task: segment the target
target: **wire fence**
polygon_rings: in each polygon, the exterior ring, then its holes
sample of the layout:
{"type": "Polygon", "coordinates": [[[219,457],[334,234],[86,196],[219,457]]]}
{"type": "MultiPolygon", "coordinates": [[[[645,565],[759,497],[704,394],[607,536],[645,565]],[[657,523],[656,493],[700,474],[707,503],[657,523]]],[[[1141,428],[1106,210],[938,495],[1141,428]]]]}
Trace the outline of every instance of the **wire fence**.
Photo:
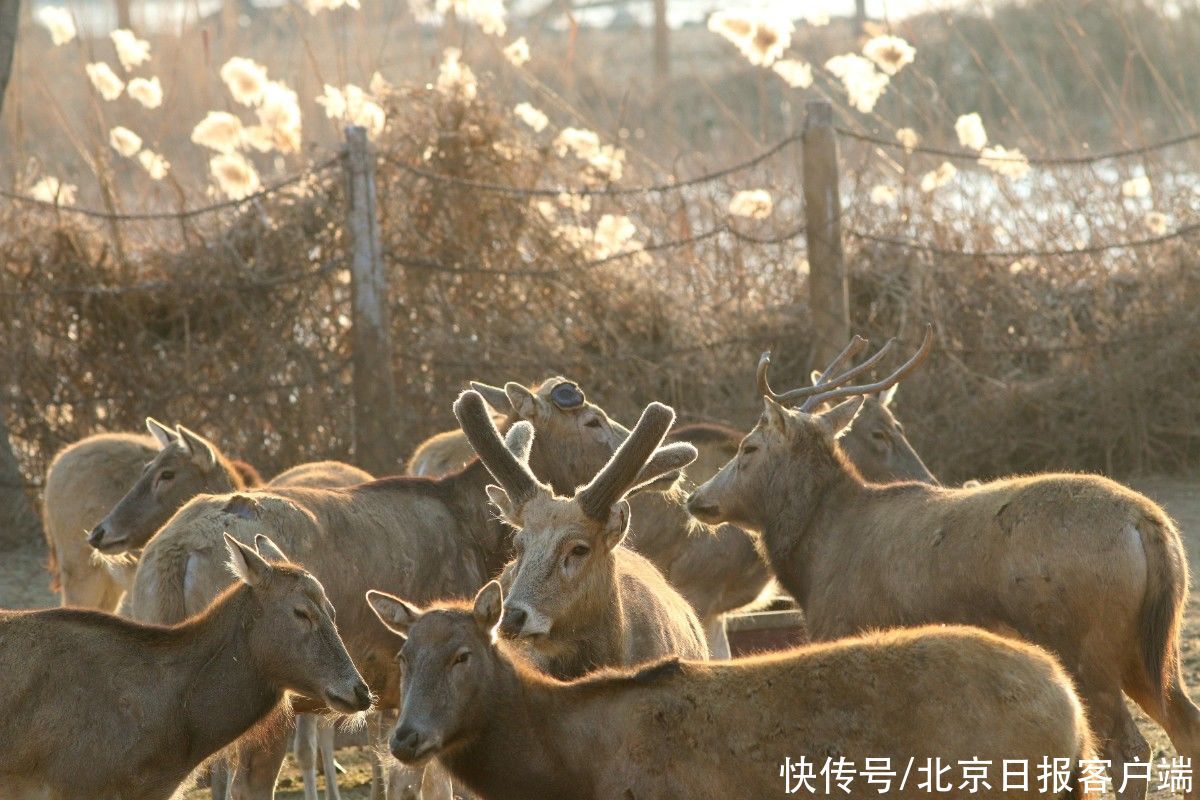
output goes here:
{"type": "MultiPolygon", "coordinates": [[[[431,143],[414,123],[400,140],[378,143],[377,174],[384,260],[391,285],[389,303],[405,449],[451,421],[444,402],[468,379],[534,381],[551,371],[568,372],[617,415],[633,415],[639,400],[656,396],[679,407],[683,419],[743,419],[754,413],[752,370],[759,350],[783,344],[779,373],[804,375],[812,359],[812,318],[806,303],[805,226],[793,132],[743,160],[710,171],[628,184],[574,185],[575,170],[554,164],[498,161],[489,147],[426,158],[431,143]],[[769,188],[775,207],[766,220],[735,217],[727,207],[737,188],[769,188]],[[646,233],[597,248],[603,218],[646,233]]],[[[15,206],[0,216],[8,232],[0,278],[0,331],[13,346],[0,360],[8,379],[0,388],[0,404],[12,409],[12,429],[28,486],[35,486],[55,449],[95,429],[134,428],[148,414],[196,427],[267,473],[309,458],[353,458],[354,413],[346,398],[353,372],[351,283],[346,242],[344,156],[337,154],[239,199],[171,211],[116,214],[0,191],[15,206]],[[210,219],[182,249],[143,242],[132,257],[115,251],[107,231],[71,225],[68,215],[114,224],[210,219]],[[14,207],[30,205],[51,213],[21,214],[14,207]]],[[[1065,267],[1064,275],[1015,273],[999,262],[964,274],[961,261],[1084,260],[1103,254],[1148,251],[1195,238],[1200,222],[1184,220],[1169,232],[1066,246],[958,247],[911,219],[884,223],[863,209],[860,190],[843,209],[855,329],[882,337],[930,319],[940,331],[937,361],[960,385],[905,390],[916,408],[930,411],[911,428],[934,443],[951,441],[969,412],[1004,419],[996,398],[979,387],[1013,386],[1012,376],[1070,383],[1071,358],[1120,376],[1143,366],[1150,350],[1176,354],[1200,327],[1194,312],[1197,280],[1162,269],[1132,289],[1118,285],[1093,264],[1065,267]],[[956,396],[969,403],[952,422],[938,409],[956,396]]],[[[1200,140],[1199,131],[1138,147],[1093,154],[1030,157],[1033,167],[1070,167],[1140,157],[1200,140]]],[[[966,454],[932,459],[950,475],[1025,468],[1048,455],[1039,446],[1024,454],[997,447],[967,468],[966,454]]],[[[870,147],[977,162],[980,154],[899,142],[842,127],[838,136],[870,147]]],[[[1058,460],[1082,468],[1113,457],[1113,448],[1086,437],[1070,453],[1059,446],[1058,460]]],[[[1152,450],[1156,434],[1144,429],[1116,450],[1143,455],[1152,450]]],[[[1200,443],[1189,435],[1178,458],[1191,460],[1200,443]]],[[[1166,405],[1185,409],[1172,393],[1166,405]]]]}

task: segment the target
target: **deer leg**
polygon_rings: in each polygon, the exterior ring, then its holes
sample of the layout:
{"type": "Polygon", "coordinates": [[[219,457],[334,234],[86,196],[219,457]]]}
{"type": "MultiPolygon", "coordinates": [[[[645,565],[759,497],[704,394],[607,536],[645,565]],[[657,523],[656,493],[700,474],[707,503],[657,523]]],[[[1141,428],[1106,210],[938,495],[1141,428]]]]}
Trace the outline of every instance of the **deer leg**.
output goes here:
{"type": "Polygon", "coordinates": [[[317,717],[312,714],[297,714],[296,719],[296,730],[294,752],[295,757],[302,776],[304,796],[305,800],[319,800],[316,776],[316,753],[318,748],[317,735],[317,717]]]}
{"type": "Polygon", "coordinates": [[[705,620],[705,634],[708,644],[710,660],[727,660],[731,658],[731,653],[725,623],[725,617],[719,614],[705,620]]]}
{"type": "Polygon", "coordinates": [[[227,800],[230,796],[230,784],[233,776],[228,751],[217,756],[210,766],[210,792],[213,800],[227,800]]]}
{"type": "Polygon", "coordinates": [[[317,722],[317,742],[322,761],[322,769],[325,775],[327,800],[340,800],[340,796],[338,784],[338,772],[335,758],[336,748],[336,733],[333,721],[322,719],[317,722]]]}
{"type": "Polygon", "coordinates": [[[424,768],[420,786],[420,800],[454,800],[453,787],[451,778],[447,771],[436,760],[428,763],[424,768]]]}
{"type": "Polygon", "coordinates": [[[387,800],[389,793],[389,781],[382,766],[381,753],[385,752],[387,731],[382,714],[376,711],[369,715],[368,722],[371,744],[370,750],[372,779],[371,784],[371,800],[387,800]]]}
{"type": "MultiPolygon", "coordinates": [[[[1140,707],[1166,731],[1178,755],[1190,759],[1194,770],[1200,769],[1200,710],[1188,695],[1181,669],[1177,661],[1170,679],[1165,698],[1161,697],[1145,677],[1139,666],[1126,682],[1125,689],[1140,707]]],[[[1200,794],[1200,776],[1193,773],[1192,790],[1185,795],[1190,798],[1197,798],[1200,794]]]]}
{"type": "Polygon", "coordinates": [[[280,724],[271,727],[252,743],[247,742],[238,747],[238,761],[231,786],[230,800],[273,800],[274,787],[291,738],[291,726],[280,724]]]}
{"type": "Polygon", "coordinates": [[[1126,764],[1131,761],[1146,762],[1150,759],[1150,746],[1138,729],[1130,713],[1120,688],[1105,681],[1103,688],[1092,688],[1085,682],[1080,683],[1080,694],[1104,758],[1109,761],[1109,774],[1112,781],[1112,789],[1118,800],[1144,800],[1148,789],[1143,770],[1134,770],[1126,782],[1126,764]]]}

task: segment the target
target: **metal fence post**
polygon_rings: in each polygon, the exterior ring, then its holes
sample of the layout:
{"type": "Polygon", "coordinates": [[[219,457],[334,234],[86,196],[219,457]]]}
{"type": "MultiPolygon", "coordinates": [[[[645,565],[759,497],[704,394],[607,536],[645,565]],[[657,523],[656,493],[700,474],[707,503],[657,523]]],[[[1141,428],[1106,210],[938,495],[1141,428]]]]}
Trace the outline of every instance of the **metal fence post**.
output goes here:
{"type": "Polygon", "coordinates": [[[348,174],[348,224],[352,279],[352,347],[355,457],[360,466],[377,475],[395,474],[399,468],[396,415],[397,400],[393,368],[388,282],[381,256],[381,241],[376,204],[375,166],[365,127],[349,125],[346,129],[346,167],[348,174]]]}
{"type": "Polygon", "coordinates": [[[806,121],[802,141],[802,151],[807,250],[809,266],[809,299],[815,334],[815,363],[825,364],[834,358],[848,341],[850,334],[848,289],[842,250],[840,207],[838,145],[831,104],[826,101],[808,101],[806,108],[806,121]]]}

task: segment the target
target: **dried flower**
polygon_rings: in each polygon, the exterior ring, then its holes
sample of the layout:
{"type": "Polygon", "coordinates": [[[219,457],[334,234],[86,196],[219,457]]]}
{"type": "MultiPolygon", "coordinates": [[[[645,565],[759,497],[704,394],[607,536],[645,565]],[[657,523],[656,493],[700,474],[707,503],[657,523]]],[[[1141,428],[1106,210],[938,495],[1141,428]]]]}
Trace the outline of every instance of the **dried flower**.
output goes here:
{"type": "Polygon", "coordinates": [[[111,101],[119,97],[125,87],[124,83],[105,62],[96,62],[85,65],[85,70],[93,86],[106,101],[111,101]]]}
{"type": "Polygon", "coordinates": [[[391,92],[393,88],[391,84],[382,76],[380,72],[376,71],[373,74],[368,87],[369,92],[378,99],[391,92]]]}
{"type": "Polygon", "coordinates": [[[604,214],[597,223],[595,228],[591,256],[597,259],[603,259],[623,251],[636,233],[636,228],[627,216],[621,215],[604,214]]]}
{"type": "Polygon", "coordinates": [[[1164,236],[1168,231],[1168,225],[1169,219],[1167,215],[1161,212],[1155,211],[1149,211],[1144,218],[1144,224],[1151,234],[1155,236],[1164,236]]]}
{"type": "Polygon", "coordinates": [[[794,25],[789,18],[746,9],[715,11],[708,19],[708,29],[734,44],[748,61],[755,66],[769,67],[782,56],[791,43],[794,25]]]}
{"type": "Polygon", "coordinates": [[[1030,170],[1028,159],[1020,150],[1015,148],[1010,150],[998,145],[983,148],[978,162],[982,165],[1005,177],[1016,179],[1024,177],[1030,170]]]}
{"type": "Polygon", "coordinates": [[[877,205],[890,205],[895,202],[898,196],[898,192],[895,187],[883,184],[875,185],[871,190],[870,195],[871,202],[877,205]]]}
{"type": "Polygon", "coordinates": [[[771,215],[773,211],[773,201],[768,191],[759,189],[760,190],[742,190],[735,194],[731,200],[728,207],[729,213],[735,216],[745,217],[755,219],[763,219],[771,215]]]}
{"type": "Polygon", "coordinates": [[[513,66],[520,67],[529,62],[531,58],[530,49],[526,38],[522,36],[503,49],[503,55],[513,66]]]}
{"type": "Polygon", "coordinates": [[[803,61],[792,59],[778,60],[772,65],[772,70],[784,80],[791,88],[809,88],[813,81],[813,74],[811,65],[803,61]]]}
{"type": "Polygon", "coordinates": [[[59,46],[68,43],[76,37],[77,33],[72,15],[66,8],[54,6],[47,6],[37,11],[37,19],[50,33],[53,44],[59,46]]]}
{"type": "Polygon", "coordinates": [[[158,77],[155,76],[149,79],[139,77],[131,79],[127,85],[127,94],[146,108],[153,109],[161,106],[163,97],[162,87],[158,77]]]}
{"type": "MultiPolygon", "coordinates": [[[[296,92],[280,81],[269,81],[264,88],[262,100],[256,112],[261,127],[270,131],[275,147],[282,153],[290,153],[298,151],[301,145],[302,119],[296,92]]],[[[259,138],[260,133],[253,138],[259,138]]]]}
{"type": "Polygon", "coordinates": [[[944,162],[934,170],[928,172],[923,175],[920,182],[920,187],[923,192],[931,192],[953,180],[957,174],[957,169],[949,162],[944,162]]]}
{"type": "Polygon", "coordinates": [[[587,160],[600,155],[600,141],[598,135],[590,130],[569,127],[563,129],[555,139],[553,143],[556,153],[561,157],[570,152],[580,159],[587,160]]]}
{"type": "Polygon", "coordinates": [[[525,124],[531,128],[536,132],[540,132],[546,128],[549,121],[547,115],[543,112],[527,102],[518,103],[514,108],[514,114],[525,124]]]}
{"type": "Polygon", "coordinates": [[[475,76],[468,66],[461,62],[461,49],[450,47],[443,50],[443,60],[440,66],[436,87],[445,96],[469,102],[475,99],[477,95],[477,81],[475,76]]]}
{"type": "Polygon", "coordinates": [[[149,175],[152,180],[158,181],[163,179],[168,173],[171,165],[163,156],[148,149],[144,149],[138,155],[139,162],[149,175]]]}
{"type": "Polygon", "coordinates": [[[825,65],[826,69],[840,79],[847,92],[851,105],[863,113],[871,112],[880,97],[886,89],[890,79],[886,74],[877,71],[872,61],[853,53],[849,53],[830,58],[825,65]]]}
{"type": "Polygon", "coordinates": [[[458,18],[468,20],[476,24],[486,35],[503,36],[507,33],[506,16],[506,11],[503,0],[437,0],[437,11],[443,15],[453,10],[458,18]]]}
{"type": "Polygon", "coordinates": [[[1151,191],[1151,183],[1148,176],[1142,175],[1130,179],[1123,182],[1121,189],[1122,195],[1127,198],[1143,198],[1148,196],[1151,191]]]}
{"type": "Polygon", "coordinates": [[[592,171],[591,178],[611,182],[620,180],[623,174],[623,164],[625,153],[624,148],[617,148],[611,145],[605,145],[598,148],[596,152],[587,159],[592,171]]]}
{"type": "Polygon", "coordinates": [[[116,49],[118,59],[127,72],[148,60],[150,56],[150,45],[146,40],[138,39],[129,29],[117,29],[110,32],[110,37],[116,49]]]}
{"type": "Polygon", "coordinates": [[[364,127],[371,138],[375,138],[382,132],[386,119],[385,111],[357,85],[347,84],[342,90],[326,84],[323,95],[316,98],[316,102],[325,108],[327,116],[332,119],[340,119],[351,124],[364,127]]]}
{"type": "Polygon", "coordinates": [[[59,179],[51,176],[45,176],[30,188],[30,196],[37,200],[47,203],[52,203],[65,206],[75,204],[77,188],[75,185],[62,183],[59,179]]]}
{"type": "Polygon", "coordinates": [[[914,129],[906,127],[898,129],[895,133],[896,140],[904,147],[906,151],[911,153],[919,143],[919,136],[914,129]]]}
{"type": "Polygon", "coordinates": [[[955,131],[961,146],[974,150],[982,150],[988,142],[988,137],[980,116],[977,112],[959,116],[955,124],[955,131]]]}
{"type": "Polygon", "coordinates": [[[803,17],[806,23],[815,27],[822,27],[827,26],[830,22],[830,17],[828,13],[824,11],[814,9],[807,12],[803,17]]]}
{"type": "Polygon", "coordinates": [[[213,157],[210,161],[210,170],[221,192],[231,199],[242,199],[258,191],[261,186],[258,175],[253,166],[239,153],[228,153],[213,157]]]}
{"type": "Polygon", "coordinates": [[[228,88],[233,99],[244,106],[254,106],[261,103],[268,79],[266,67],[260,65],[251,59],[234,56],[223,65],[219,72],[221,78],[228,88]]]}
{"type": "Polygon", "coordinates": [[[219,111],[210,111],[206,117],[194,127],[191,136],[191,142],[227,154],[232,153],[239,148],[242,142],[242,123],[237,117],[227,112],[219,111]]]}
{"type": "Polygon", "coordinates": [[[135,133],[127,128],[120,126],[115,126],[110,131],[110,145],[121,155],[125,157],[132,157],[141,149],[142,141],[140,137],[135,133]]]}
{"type": "Polygon", "coordinates": [[[862,51],[865,56],[877,65],[880,70],[890,76],[894,76],[906,65],[912,63],[915,57],[915,49],[905,39],[887,34],[874,37],[865,43],[862,51]]]}
{"type": "Polygon", "coordinates": [[[310,15],[315,15],[324,10],[330,11],[334,11],[344,6],[357,10],[361,8],[359,0],[305,0],[305,6],[310,15]]]}

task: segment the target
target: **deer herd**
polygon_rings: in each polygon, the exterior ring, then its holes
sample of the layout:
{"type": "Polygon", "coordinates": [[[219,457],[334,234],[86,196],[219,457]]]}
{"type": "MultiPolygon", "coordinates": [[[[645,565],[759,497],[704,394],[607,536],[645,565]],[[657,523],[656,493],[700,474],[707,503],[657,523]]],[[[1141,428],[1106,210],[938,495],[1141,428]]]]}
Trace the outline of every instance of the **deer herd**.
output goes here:
{"type": "MultiPolygon", "coordinates": [[[[790,761],[912,764],[914,759],[1065,764],[1061,786],[1002,786],[996,775],[970,792],[990,797],[1085,795],[1085,765],[1101,764],[1120,800],[1141,800],[1148,786],[1134,774],[1152,755],[1127,706],[1126,695],[1166,731],[1180,757],[1200,759],[1200,711],[1188,697],[1179,655],[1189,573],[1178,530],[1163,509],[1103,476],[1031,474],[956,488],[940,485],[908,442],[891,408],[896,386],[930,354],[931,331],[918,349],[884,379],[856,383],[890,356],[893,341],[856,365],[868,343],[857,337],[805,386],[778,393],[771,385],[769,353],[757,365],[763,414],[748,435],[714,424],[675,426],[675,411],[652,401],[630,430],[612,419],[572,381],[556,376],[535,387],[473,383],[452,404],[460,429],[434,435],[412,454],[406,475],[378,478],[340,461],[301,464],[267,481],[197,432],[147,419],[149,436],[113,432],[83,439],[59,452],[46,475],[43,515],[60,609],[0,612],[0,798],[24,800],[155,800],[179,796],[199,780],[209,780],[214,798],[270,799],[288,748],[294,746],[307,800],[317,799],[319,764],[329,800],[338,798],[335,747],[353,724],[373,757],[372,797],[622,800],[782,797],[790,761]],[[811,644],[732,658],[724,619],[783,592],[803,610],[811,644]]],[[[850,796],[930,796],[913,782],[882,790],[861,782],[844,788],[850,796]]]]}

